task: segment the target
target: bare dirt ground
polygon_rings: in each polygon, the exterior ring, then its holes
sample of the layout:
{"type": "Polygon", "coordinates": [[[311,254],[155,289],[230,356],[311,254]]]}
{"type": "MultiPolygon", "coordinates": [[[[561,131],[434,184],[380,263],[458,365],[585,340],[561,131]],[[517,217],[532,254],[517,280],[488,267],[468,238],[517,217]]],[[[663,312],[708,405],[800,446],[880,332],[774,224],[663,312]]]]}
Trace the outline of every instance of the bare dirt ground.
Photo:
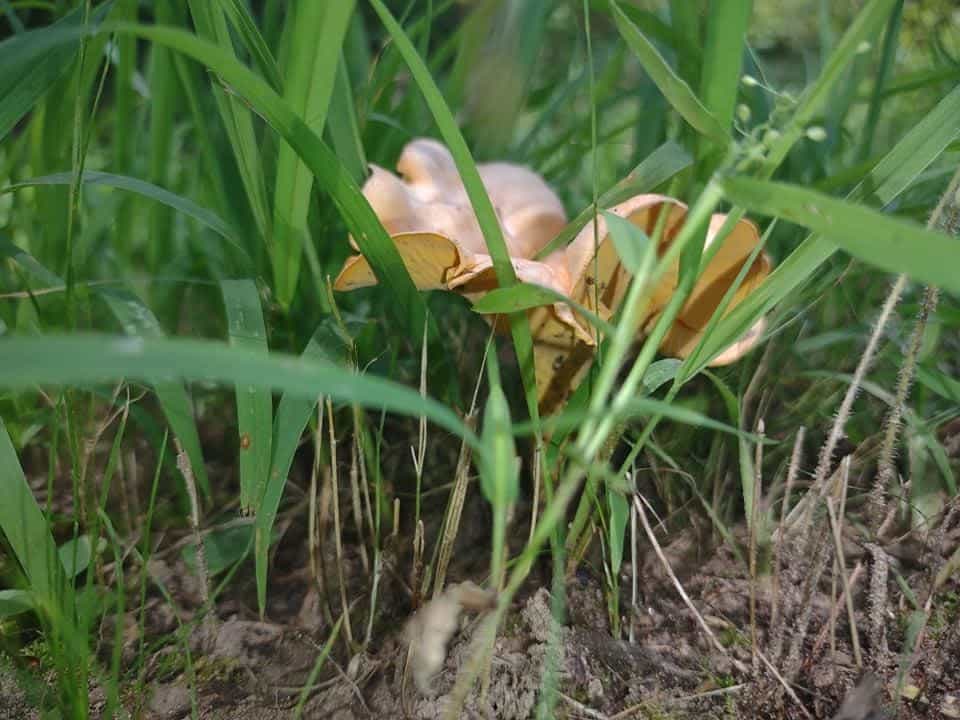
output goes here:
{"type": "MultiPolygon", "coordinates": [[[[546,669],[553,658],[559,683],[555,717],[618,720],[629,718],[882,718],[960,718],[960,583],[955,572],[929,600],[923,595],[934,574],[960,547],[960,512],[956,512],[926,541],[890,546],[882,632],[871,626],[870,555],[851,540],[847,558],[847,579],[859,562],[865,565],[852,595],[860,651],[853,647],[847,607],[838,594],[845,580],[826,571],[807,603],[789,605],[803,581],[784,569],[777,593],[769,571],[753,584],[742,557],[690,528],[660,535],[667,558],[700,618],[685,603],[657,556],[642,543],[637,568],[638,602],[632,608],[630,563],[621,575],[622,640],[612,637],[599,557],[589,558],[567,581],[565,623],[555,636],[551,620],[549,558],[546,554],[511,607],[497,636],[487,675],[467,694],[459,717],[510,720],[534,717],[546,669]],[[914,612],[896,586],[898,573],[931,609],[914,664],[901,674],[901,650],[916,642],[914,612]],[[841,704],[862,677],[867,678],[842,709],[841,704]],[[772,616],[775,598],[784,630],[772,616]],[[809,632],[799,632],[804,616],[809,616],[809,632]],[[757,603],[751,624],[750,593],[757,603]]],[[[440,669],[423,692],[409,676],[405,627],[412,613],[410,544],[402,532],[385,543],[374,617],[369,617],[372,571],[355,538],[344,532],[341,562],[337,561],[331,528],[324,530],[314,578],[306,536],[305,512],[298,504],[279,519],[284,533],[274,553],[266,617],[258,618],[251,564],[244,564],[215,601],[215,614],[201,621],[202,582],[181,552],[159,551],[150,562],[143,693],[126,686],[123,706],[148,718],[178,720],[196,714],[205,720],[267,720],[291,717],[345,598],[350,607],[352,647],[348,649],[344,627],[305,700],[302,717],[337,720],[447,717],[457,676],[474,659],[473,639],[483,617],[468,612],[458,619],[440,669]]],[[[484,581],[490,523],[480,493],[470,492],[447,581],[484,581]]],[[[21,657],[16,668],[0,663],[0,719],[39,717],[16,678],[25,676],[21,657]]],[[[125,620],[123,665],[134,669],[140,639],[133,610],[125,620]]],[[[104,708],[104,692],[95,685],[90,692],[94,718],[104,708]]],[[[106,626],[100,653],[106,660],[114,633],[106,626]]],[[[526,528],[513,529],[515,550],[523,546],[526,528]]],[[[184,541],[171,534],[160,547],[176,547],[184,541]]],[[[427,538],[436,537],[437,518],[428,525],[427,538]]]]}

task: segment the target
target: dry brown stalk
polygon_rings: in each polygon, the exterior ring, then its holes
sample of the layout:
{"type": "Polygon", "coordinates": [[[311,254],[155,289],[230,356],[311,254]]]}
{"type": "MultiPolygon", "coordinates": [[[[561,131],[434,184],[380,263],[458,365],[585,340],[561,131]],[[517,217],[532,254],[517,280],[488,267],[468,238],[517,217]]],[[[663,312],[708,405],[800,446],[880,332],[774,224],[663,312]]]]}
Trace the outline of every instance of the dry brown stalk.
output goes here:
{"type": "Polygon", "coordinates": [[[774,663],[779,662],[782,651],[785,619],[793,610],[792,599],[795,594],[794,588],[780,585],[784,556],[784,536],[786,529],[786,519],[791,495],[798,474],[802,456],[803,443],[805,436],[805,427],[801,426],[796,436],[787,473],[786,485],[781,506],[779,525],[776,535],[773,554],[773,576],[770,626],[771,630],[771,657],[774,663]]]}

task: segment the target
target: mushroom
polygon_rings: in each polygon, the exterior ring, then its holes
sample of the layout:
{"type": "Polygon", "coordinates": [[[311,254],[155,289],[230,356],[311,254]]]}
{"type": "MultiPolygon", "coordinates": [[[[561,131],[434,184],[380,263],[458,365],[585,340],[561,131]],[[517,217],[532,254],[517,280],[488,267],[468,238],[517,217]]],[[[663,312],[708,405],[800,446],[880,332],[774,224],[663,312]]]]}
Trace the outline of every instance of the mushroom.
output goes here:
{"type": "MultiPolygon", "coordinates": [[[[417,288],[456,291],[473,302],[499,285],[476,217],[448,149],[433,140],[417,139],[406,146],[397,165],[402,178],[376,166],[362,190],[394,242],[417,288]]],[[[631,279],[609,235],[603,215],[589,222],[568,245],[537,261],[536,256],[563,228],[567,220],[558,197],[537,174],[526,168],[506,163],[479,164],[478,170],[496,212],[518,280],[554,290],[606,320],[618,311],[631,279]]],[[[547,413],[560,409],[585,375],[600,337],[567,303],[555,303],[528,310],[533,339],[540,411],[547,413]]],[[[755,224],[740,219],[716,249],[660,345],[661,353],[684,358],[695,348],[719,302],[761,241],[755,224]]],[[[651,235],[662,213],[668,213],[657,251],[661,255],[674,239],[686,216],[687,205],[665,195],[637,195],[609,209],[651,235]]],[[[680,261],[671,266],[644,301],[642,329],[649,333],[677,288],[680,261]]],[[[367,260],[361,254],[349,258],[333,286],[338,290],[352,290],[378,282],[367,260]]],[[[771,259],[762,251],[753,260],[728,309],[735,307],[771,273],[771,259]]],[[[737,341],[712,360],[710,365],[724,365],[739,359],[757,344],[765,326],[763,319],[737,341]]],[[[715,214],[709,223],[705,248],[713,249],[727,215],[715,214]]]]}

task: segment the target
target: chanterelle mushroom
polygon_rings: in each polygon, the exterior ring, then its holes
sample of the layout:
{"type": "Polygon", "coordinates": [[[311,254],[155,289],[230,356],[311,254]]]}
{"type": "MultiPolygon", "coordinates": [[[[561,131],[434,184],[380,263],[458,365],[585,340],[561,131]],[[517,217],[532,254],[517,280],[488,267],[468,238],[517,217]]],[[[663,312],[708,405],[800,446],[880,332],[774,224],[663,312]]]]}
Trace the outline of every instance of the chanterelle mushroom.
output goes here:
{"type": "MultiPolygon", "coordinates": [[[[498,285],[483,235],[449,151],[435,140],[417,139],[405,146],[397,165],[402,178],[376,166],[362,190],[394,242],[417,288],[453,290],[474,301],[498,285]]],[[[586,225],[570,244],[537,261],[535,257],[566,225],[566,217],[558,197],[534,171],[509,163],[479,164],[478,171],[495,209],[516,274],[521,281],[551,288],[606,319],[618,311],[630,281],[601,215],[586,225]]],[[[544,413],[561,407],[590,366],[598,339],[593,330],[564,302],[529,310],[534,346],[539,403],[544,413]]],[[[759,233],[752,222],[741,219],[721,242],[659,347],[665,354],[685,358],[695,347],[715,309],[759,243],[759,233]]],[[[675,237],[687,214],[685,204],[662,195],[638,195],[608,209],[652,235],[661,213],[668,212],[658,251],[661,255],[675,237]]],[[[644,330],[650,330],[677,287],[679,263],[674,263],[646,300],[644,330]]],[[[349,258],[335,283],[335,290],[351,290],[377,283],[371,267],[362,254],[349,258]]],[[[728,309],[732,309],[770,273],[771,261],[763,251],[752,262],[728,309]]],[[[730,363],[745,355],[761,338],[763,320],[712,361],[713,366],[730,363]]],[[[711,219],[706,240],[707,249],[714,245],[727,216],[718,214],[711,219]]]]}

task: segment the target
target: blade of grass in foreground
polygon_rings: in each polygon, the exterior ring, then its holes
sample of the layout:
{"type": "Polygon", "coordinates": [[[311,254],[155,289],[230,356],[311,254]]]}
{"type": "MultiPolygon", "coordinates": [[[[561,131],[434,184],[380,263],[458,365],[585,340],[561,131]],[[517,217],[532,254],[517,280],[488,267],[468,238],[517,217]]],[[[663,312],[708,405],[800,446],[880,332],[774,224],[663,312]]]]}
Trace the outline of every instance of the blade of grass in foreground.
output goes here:
{"type": "Polygon", "coordinates": [[[23,388],[43,384],[72,385],[112,381],[123,377],[154,382],[157,378],[208,381],[269,388],[301,397],[315,398],[323,393],[335,400],[417,417],[423,415],[441,427],[465,439],[476,452],[483,452],[477,437],[450,408],[412,389],[386,379],[370,375],[362,375],[319,359],[306,360],[275,352],[268,355],[243,348],[230,347],[223,342],[189,339],[152,339],[80,333],[69,335],[49,335],[38,337],[16,337],[0,340],[0,387],[23,388]],[[63,357],[70,357],[71,363],[63,363],[63,357]]]}
{"type": "MultiPolygon", "coordinates": [[[[290,6],[285,35],[290,45],[284,54],[286,80],[283,96],[310,129],[322,137],[336,77],[344,35],[354,8],[354,0],[340,0],[333,3],[314,2],[296,3],[290,6]]],[[[288,309],[295,295],[304,243],[311,242],[307,221],[313,178],[309,168],[288,144],[281,143],[278,154],[274,202],[274,236],[270,248],[276,297],[283,308],[288,309]]]]}
{"type": "MultiPolygon", "coordinates": [[[[516,277],[495,211],[487,194],[472,156],[453,115],[429,71],[410,40],[381,0],[371,0],[372,5],[392,38],[422,93],[440,132],[451,153],[481,228],[487,248],[492,258],[495,272],[500,287],[510,287],[516,283],[516,277]]],[[[511,330],[530,415],[534,418],[539,417],[533,354],[533,342],[526,314],[511,315],[511,330]]]]}
{"type": "Polygon", "coordinates": [[[632,50],[647,73],[673,108],[696,131],[716,142],[725,146],[729,141],[727,132],[710,111],[706,108],[687,83],[675,73],[653,44],[644,35],[617,4],[611,0],[612,16],[621,36],[632,50]]]}
{"type": "MultiPolygon", "coordinates": [[[[262,618],[265,610],[269,546],[271,542],[273,526],[284,490],[291,465],[302,434],[319,399],[303,395],[284,394],[280,401],[274,421],[271,469],[263,495],[258,501],[255,525],[255,559],[258,606],[262,618]]],[[[337,347],[345,348],[342,342],[330,328],[330,324],[323,324],[316,330],[303,353],[303,357],[325,360],[340,365],[347,354],[334,352],[337,347]]]]}
{"type": "Polygon", "coordinates": [[[822,235],[859,259],[889,272],[904,273],[914,279],[960,294],[960,241],[945,234],[925,229],[917,224],[885,215],[880,212],[837,199],[794,185],[731,176],[721,182],[725,195],[732,201],[758,213],[777,216],[806,227],[822,235]]]}
{"type": "MultiPolygon", "coordinates": [[[[262,495],[270,470],[272,439],[272,399],[270,389],[265,387],[238,383],[235,389],[237,409],[239,440],[240,489],[240,503],[243,514],[251,512],[262,495]]],[[[220,281],[221,289],[226,310],[229,340],[232,347],[242,347],[266,356],[268,352],[266,330],[259,293],[254,282],[248,279],[220,281]]]]}

